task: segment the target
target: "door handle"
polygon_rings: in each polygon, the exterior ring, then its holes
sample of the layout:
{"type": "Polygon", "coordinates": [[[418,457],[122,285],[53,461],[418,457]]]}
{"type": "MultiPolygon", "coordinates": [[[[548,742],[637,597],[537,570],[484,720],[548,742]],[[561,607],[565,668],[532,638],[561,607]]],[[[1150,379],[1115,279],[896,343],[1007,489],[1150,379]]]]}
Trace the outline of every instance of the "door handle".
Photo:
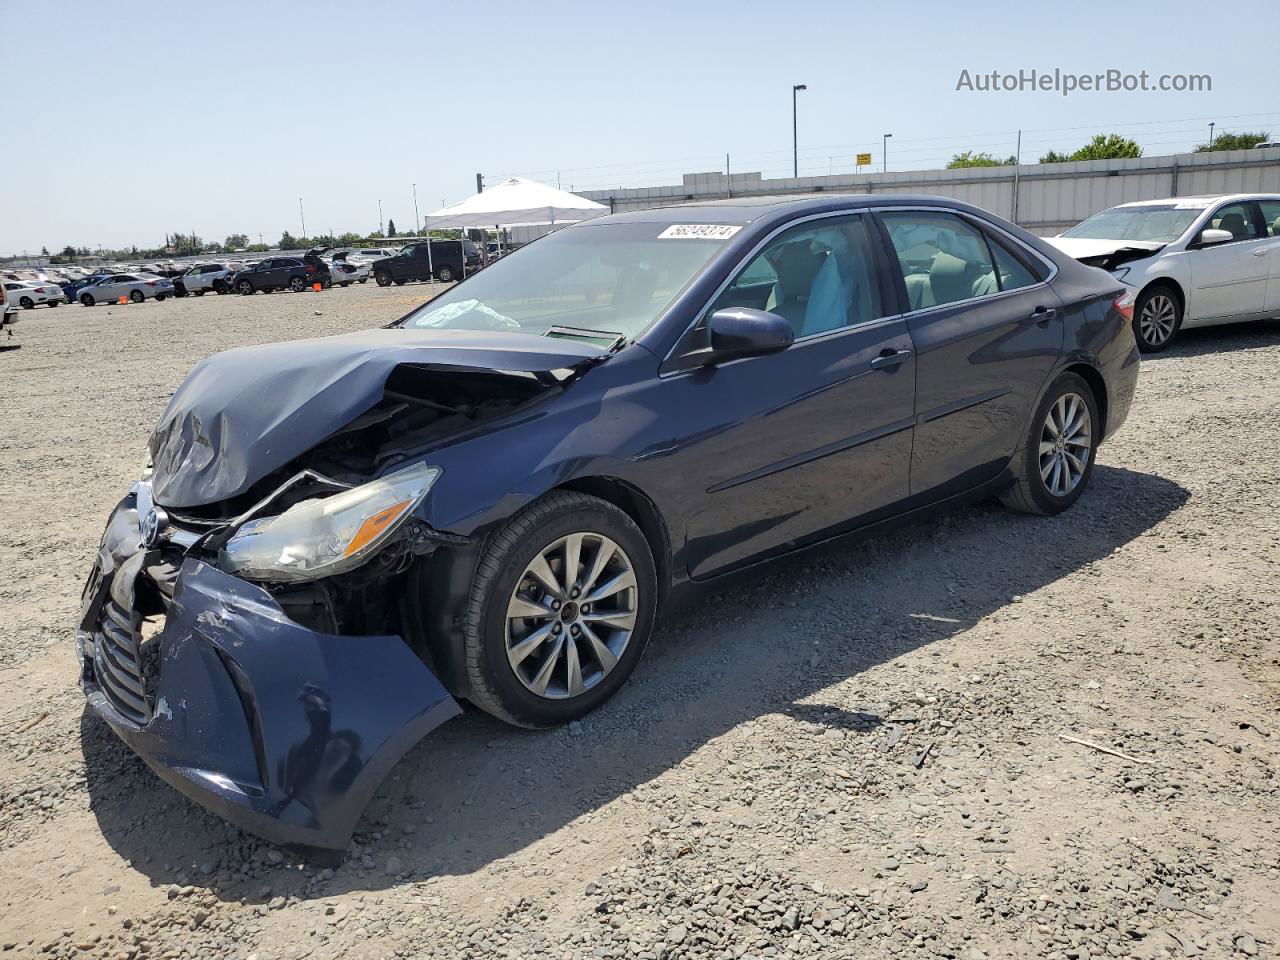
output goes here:
{"type": "Polygon", "coordinates": [[[898,350],[886,349],[870,361],[870,368],[877,370],[887,370],[896,368],[907,360],[911,355],[911,350],[898,350]]]}
{"type": "Polygon", "coordinates": [[[1056,318],[1058,312],[1056,308],[1039,306],[1030,314],[1030,318],[1038,323],[1039,326],[1046,327],[1050,321],[1056,318]]]}

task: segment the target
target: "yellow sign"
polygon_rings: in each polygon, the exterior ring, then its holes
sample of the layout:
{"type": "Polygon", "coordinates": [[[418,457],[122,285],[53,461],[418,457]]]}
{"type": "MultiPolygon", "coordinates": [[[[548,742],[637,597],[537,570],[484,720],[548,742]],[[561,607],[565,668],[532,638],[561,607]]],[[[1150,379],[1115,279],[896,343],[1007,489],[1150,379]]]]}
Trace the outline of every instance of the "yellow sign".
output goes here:
{"type": "Polygon", "coordinates": [[[872,161],[872,155],[869,153],[860,153],[856,155],[856,163],[858,166],[865,165],[870,165],[872,161]]]}

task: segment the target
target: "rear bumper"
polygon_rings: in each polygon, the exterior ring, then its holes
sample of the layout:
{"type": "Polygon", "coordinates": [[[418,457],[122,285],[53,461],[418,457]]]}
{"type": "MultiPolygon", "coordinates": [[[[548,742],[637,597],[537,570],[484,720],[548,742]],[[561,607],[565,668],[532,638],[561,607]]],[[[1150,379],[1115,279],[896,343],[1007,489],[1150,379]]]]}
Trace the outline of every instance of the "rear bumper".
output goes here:
{"type": "Polygon", "coordinates": [[[190,557],[181,562],[162,627],[154,636],[138,637],[135,661],[104,633],[113,628],[118,639],[122,609],[137,623],[137,595],[150,590],[148,571],[158,558],[136,546],[136,516],[131,495],[114,512],[86,596],[77,642],[83,688],[89,705],[162,779],[201,805],[245,829],[274,842],[344,850],[365,806],[388,771],[415,742],[461,711],[455,701],[401,638],[394,636],[344,636],[319,633],[290,620],[267,591],[190,557]],[[138,665],[136,681],[126,668],[131,661],[138,665]]]}

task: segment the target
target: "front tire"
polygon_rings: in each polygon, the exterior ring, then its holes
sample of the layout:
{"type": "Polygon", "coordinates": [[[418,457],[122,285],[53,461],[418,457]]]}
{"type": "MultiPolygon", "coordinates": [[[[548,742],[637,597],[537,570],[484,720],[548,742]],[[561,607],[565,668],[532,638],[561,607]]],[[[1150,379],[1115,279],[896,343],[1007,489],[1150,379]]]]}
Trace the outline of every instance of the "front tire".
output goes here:
{"type": "Polygon", "coordinates": [[[95,306],[96,302],[95,298],[91,294],[85,293],[79,297],[82,306],[89,307],[95,306]]]}
{"type": "Polygon", "coordinates": [[[223,280],[220,279],[213,282],[213,289],[217,295],[224,295],[230,292],[228,286],[223,280]]]}
{"type": "Polygon", "coordinates": [[[1143,291],[1136,302],[1134,310],[1133,328],[1140,351],[1144,353],[1153,353],[1163,351],[1171,344],[1179,332],[1183,319],[1182,305],[1174,290],[1167,286],[1156,284],[1143,291]]]}
{"type": "Polygon", "coordinates": [[[145,299],[145,295],[139,290],[132,290],[129,295],[129,299],[134,303],[142,303],[145,299]]]}
{"type": "Polygon", "coordinates": [[[1000,497],[1005,505],[1021,512],[1043,515],[1055,515],[1069,508],[1080,497],[1087,485],[1093,469],[1101,426],[1096,400],[1089,384],[1077,374],[1067,373],[1058,378],[1046,393],[1036,410],[1027,435],[1012,461],[1016,482],[1000,497]]]}
{"type": "Polygon", "coordinates": [[[533,729],[560,725],[580,717],[604,703],[627,681],[649,640],[656,612],[657,590],[656,568],[648,543],[633,519],[611,503],[580,493],[558,491],[521,510],[489,538],[477,569],[462,626],[472,703],[508,723],[533,729]]]}
{"type": "Polygon", "coordinates": [[[254,289],[251,283],[247,280],[241,280],[237,285],[237,289],[241,295],[251,295],[254,293],[254,289]]]}
{"type": "Polygon", "coordinates": [[[454,281],[454,274],[450,266],[441,266],[436,273],[438,279],[442,282],[448,283],[454,281]]]}
{"type": "Polygon", "coordinates": [[[34,308],[34,302],[30,297],[24,296],[19,299],[19,304],[22,309],[29,310],[34,308]]]}
{"type": "Polygon", "coordinates": [[[296,293],[299,292],[303,292],[306,288],[305,280],[302,277],[296,276],[290,279],[289,284],[290,290],[296,293]]]}
{"type": "Polygon", "coordinates": [[[391,285],[393,279],[391,274],[389,271],[381,270],[375,274],[375,282],[380,287],[386,287],[391,285]]]}

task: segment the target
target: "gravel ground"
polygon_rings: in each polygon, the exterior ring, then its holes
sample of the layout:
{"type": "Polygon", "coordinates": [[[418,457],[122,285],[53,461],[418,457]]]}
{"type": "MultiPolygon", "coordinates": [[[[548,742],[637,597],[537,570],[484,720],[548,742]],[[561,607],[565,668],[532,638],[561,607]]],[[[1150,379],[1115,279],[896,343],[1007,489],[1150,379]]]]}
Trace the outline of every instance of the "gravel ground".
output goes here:
{"type": "Polygon", "coordinates": [[[1280,323],[1195,332],[1144,366],[1138,401],[1123,432],[1103,448],[1091,490],[1060,519],[1026,518],[984,503],[865,543],[837,545],[776,565],[768,576],[665,619],[634,681],[604,709],[563,731],[519,732],[472,711],[433,734],[398,766],[366,814],[346,865],[322,870],[226,825],[165,787],[97,721],[83,715],[71,640],[79,590],[105,517],[141,464],[145,438],[169,394],[199,357],[222,347],[344,331],[386,322],[426,296],[421,285],[379,290],[370,285],[345,290],[26,312],[19,327],[20,350],[1,354],[0,482],[7,492],[0,535],[0,645],[0,945],[9,956],[196,957],[756,958],[1280,956],[1280,664],[1276,638],[1280,621],[1280,323]]]}

